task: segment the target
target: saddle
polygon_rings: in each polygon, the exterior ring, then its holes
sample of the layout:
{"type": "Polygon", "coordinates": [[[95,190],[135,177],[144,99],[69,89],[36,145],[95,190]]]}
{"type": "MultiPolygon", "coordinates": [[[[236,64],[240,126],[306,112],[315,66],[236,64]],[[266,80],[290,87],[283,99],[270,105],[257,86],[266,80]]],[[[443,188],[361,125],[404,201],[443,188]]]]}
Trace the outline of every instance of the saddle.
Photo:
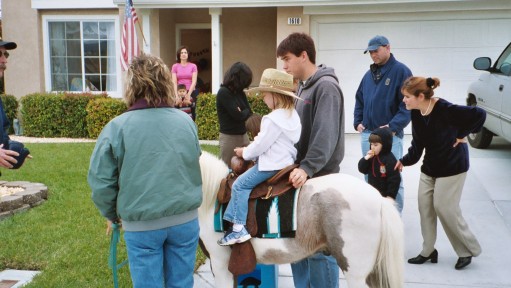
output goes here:
{"type": "MultiPolygon", "coordinates": [[[[249,197],[247,220],[246,224],[247,230],[253,238],[257,234],[256,203],[257,198],[265,199],[269,199],[283,194],[292,189],[293,187],[289,180],[289,175],[293,169],[300,166],[297,164],[292,164],[281,170],[272,177],[256,186],[252,191],[249,197]]],[[[256,265],[255,254],[251,243],[249,241],[242,243],[233,245],[228,268],[233,275],[239,275],[249,273],[254,270],[256,265]]],[[[229,202],[231,197],[232,186],[235,180],[244,172],[255,164],[251,161],[246,161],[240,157],[234,156],[231,160],[231,167],[232,171],[226,178],[222,179],[217,196],[218,204],[224,204],[229,202]]],[[[221,205],[217,205],[215,213],[220,209],[221,205]]]]}

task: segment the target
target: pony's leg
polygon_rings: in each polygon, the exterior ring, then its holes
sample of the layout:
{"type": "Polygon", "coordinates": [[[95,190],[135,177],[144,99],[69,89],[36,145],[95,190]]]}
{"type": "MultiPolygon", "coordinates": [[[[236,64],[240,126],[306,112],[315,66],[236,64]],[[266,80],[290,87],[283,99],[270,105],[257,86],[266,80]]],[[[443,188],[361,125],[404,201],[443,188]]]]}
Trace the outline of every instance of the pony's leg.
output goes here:
{"type": "MultiPolygon", "coordinates": [[[[210,255],[211,269],[214,277],[215,283],[215,287],[225,287],[229,288],[234,286],[234,279],[232,274],[228,270],[228,265],[231,253],[231,249],[228,247],[219,246],[219,245],[215,243],[211,245],[205,245],[210,255]]],[[[212,239],[219,238],[217,237],[212,239]]]]}

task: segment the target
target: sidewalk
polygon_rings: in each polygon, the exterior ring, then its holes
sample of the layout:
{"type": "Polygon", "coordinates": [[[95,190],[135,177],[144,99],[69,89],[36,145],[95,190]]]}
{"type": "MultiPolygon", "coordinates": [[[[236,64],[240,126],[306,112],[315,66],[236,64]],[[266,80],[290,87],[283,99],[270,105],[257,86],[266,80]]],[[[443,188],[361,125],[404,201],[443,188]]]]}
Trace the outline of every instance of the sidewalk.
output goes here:
{"type": "MultiPolygon", "coordinates": [[[[473,258],[472,264],[460,271],[454,269],[457,257],[448,240],[439,222],[438,235],[436,248],[439,252],[439,261],[436,265],[429,262],[422,265],[405,264],[405,288],[440,288],[461,287],[498,288],[511,287],[511,257],[511,179],[509,170],[511,169],[511,144],[497,136],[488,149],[482,150],[470,148],[471,164],[461,201],[461,206],[463,214],[471,229],[478,239],[482,247],[483,251],[479,257],[473,258]]],[[[403,174],[405,189],[405,207],[403,213],[403,219],[405,227],[405,258],[416,257],[422,247],[422,241],[417,204],[417,190],[420,171],[420,164],[410,167],[405,167],[403,174]]],[[[353,175],[362,178],[357,168],[358,161],[361,156],[359,134],[346,134],[346,150],[345,157],[341,165],[341,172],[353,175]]],[[[214,287],[214,282],[208,262],[199,268],[195,276],[195,288],[207,288],[214,287]]],[[[279,288],[294,288],[290,265],[279,265],[279,288]]],[[[405,150],[408,148],[411,138],[408,134],[404,142],[405,150]]],[[[347,287],[341,271],[340,287],[347,287]]]]}

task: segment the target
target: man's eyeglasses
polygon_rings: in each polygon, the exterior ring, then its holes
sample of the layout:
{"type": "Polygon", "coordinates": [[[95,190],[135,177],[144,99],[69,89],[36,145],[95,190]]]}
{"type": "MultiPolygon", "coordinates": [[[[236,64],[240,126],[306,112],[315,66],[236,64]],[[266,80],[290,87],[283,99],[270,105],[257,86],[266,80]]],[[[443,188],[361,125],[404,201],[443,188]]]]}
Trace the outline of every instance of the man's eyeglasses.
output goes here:
{"type": "Polygon", "coordinates": [[[10,54],[6,51],[4,52],[0,51],[0,58],[3,56],[5,56],[5,58],[8,58],[10,54]]]}

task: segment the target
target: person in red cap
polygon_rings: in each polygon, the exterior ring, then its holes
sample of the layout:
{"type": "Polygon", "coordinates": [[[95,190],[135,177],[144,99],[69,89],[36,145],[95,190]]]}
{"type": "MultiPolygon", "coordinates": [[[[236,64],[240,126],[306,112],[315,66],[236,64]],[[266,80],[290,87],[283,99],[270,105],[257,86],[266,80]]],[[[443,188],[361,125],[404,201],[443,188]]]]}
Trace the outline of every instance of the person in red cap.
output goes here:
{"type": "MultiPolygon", "coordinates": [[[[3,103],[0,98],[0,128],[1,132],[0,155],[0,167],[17,169],[23,164],[25,157],[29,156],[29,151],[20,142],[10,141],[8,134],[8,129],[10,125],[10,122],[5,113],[3,103]],[[12,143],[12,148],[10,147],[12,143]]],[[[8,50],[12,50],[17,48],[17,44],[13,42],[4,41],[0,39],[0,78],[4,76],[4,72],[6,68],[7,60],[10,54],[9,54],[8,50]]]]}

